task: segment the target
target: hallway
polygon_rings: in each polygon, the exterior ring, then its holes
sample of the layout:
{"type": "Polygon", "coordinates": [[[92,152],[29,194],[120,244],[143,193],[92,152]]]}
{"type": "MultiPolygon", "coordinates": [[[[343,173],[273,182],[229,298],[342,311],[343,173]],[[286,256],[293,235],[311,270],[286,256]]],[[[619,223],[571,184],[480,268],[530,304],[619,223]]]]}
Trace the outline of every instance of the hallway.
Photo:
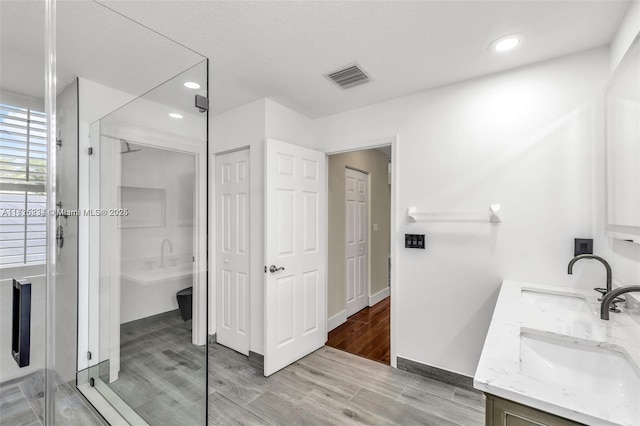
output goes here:
{"type": "Polygon", "coordinates": [[[348,318],[347,322],[329,332],[326,345],[338,349],[388,365],[390,364],[390,296],[371,307],[367,307],[348,318]]]}

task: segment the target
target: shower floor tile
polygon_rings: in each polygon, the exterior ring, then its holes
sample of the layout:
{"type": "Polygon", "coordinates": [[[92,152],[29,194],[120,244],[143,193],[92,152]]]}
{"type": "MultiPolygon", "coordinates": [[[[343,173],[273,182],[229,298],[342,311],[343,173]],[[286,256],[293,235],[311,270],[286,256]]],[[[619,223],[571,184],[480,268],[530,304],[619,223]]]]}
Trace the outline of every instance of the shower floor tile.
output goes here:
{"type": "MultiPolygon", "coordinates": [[[[19,426],[23,425],[34,426],[44,424],[44,406],[45,402],[44,393],[45,384],[43,370],[30,374],[21,379],[13,380],[9,383],[0,384],[0,426],[19,426]]],[[[67,426],[98,426],[107,424],[102,420],[98,418],[81,397],[69,384],[64,382],[60,376],[56,374],[54,387],[55,397],[55,423],[67,426]]]]}
{"type": "Polygon", "coordinates": [[[18,385],[3,387],[0,391],[0,425],[30,425],[39,423],[38,419],[33,410],[29,402],[23,394],[18,385]]]}

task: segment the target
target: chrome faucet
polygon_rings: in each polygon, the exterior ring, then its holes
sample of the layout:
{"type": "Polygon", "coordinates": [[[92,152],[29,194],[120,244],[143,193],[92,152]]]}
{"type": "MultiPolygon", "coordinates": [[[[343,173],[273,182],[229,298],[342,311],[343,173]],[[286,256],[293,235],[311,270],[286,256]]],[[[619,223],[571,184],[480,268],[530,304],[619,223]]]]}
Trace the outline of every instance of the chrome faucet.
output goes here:
{"type": "MultiPolygon", "coordinates": [[[[606,270],[606,288],[594,288],[594,290],[600,293],[604,296],[612,290],[612,271],[610,266],[608,262],[604,259],[598,256],[590,254],[582,254],[577,256],[576,256],[569,262],[568,267],[568,274],[572,274],[573,265],[579,260],[584,259],[593,259],[597,260],[603,264],[606,270]]],[[[597,300],[602,300],[601,298],[597,300]]]]}
{"type": "Polygon", "coordinates": [[[169,239],[166,238],[162,241],[161,246],[160,269],[165,267],[165,243],[169,243],[169,249],[170,253],[173,253],[173,248],[172,244],[169,239]]]}
{"type": "Polygon", "coordinates": [[[612,302],[618,296],[625,293],[632,292],[640,292],[640,285],[631,285],[629,286],[623,286],[611,291],[604,296],[601,305],[600,314],[601,320],[609,320],[609,307],[612,302]]]}

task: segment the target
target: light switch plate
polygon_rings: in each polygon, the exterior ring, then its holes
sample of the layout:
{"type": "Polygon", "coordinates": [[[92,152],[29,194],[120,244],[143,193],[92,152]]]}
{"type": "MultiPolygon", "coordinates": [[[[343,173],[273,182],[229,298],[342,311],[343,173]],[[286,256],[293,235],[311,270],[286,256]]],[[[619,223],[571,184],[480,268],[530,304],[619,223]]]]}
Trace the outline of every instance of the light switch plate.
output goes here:
{"type": "Polygon", "coordinates": [[[425,234],[405,234],[405,248],[425,249],[425,234]]]}

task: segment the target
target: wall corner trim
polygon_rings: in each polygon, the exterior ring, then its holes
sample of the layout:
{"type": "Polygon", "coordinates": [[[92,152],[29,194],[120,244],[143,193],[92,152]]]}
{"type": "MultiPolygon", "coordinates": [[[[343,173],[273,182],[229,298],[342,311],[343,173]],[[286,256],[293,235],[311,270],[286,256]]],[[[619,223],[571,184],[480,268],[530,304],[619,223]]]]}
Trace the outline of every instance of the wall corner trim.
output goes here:
{"type": "Polygon", "coordinates": [[[335,315],[327,319],[327,332],[331,331],[347,321],[347,312],[348,311],[344,310],[335,315]]]}
{"type": "Polygon", "coordinates": [[[390,287],[386,287],[386,288],[374,294],[369,297],[369,307],[371,307],[385,299],[390,296],[390,287]]]}

